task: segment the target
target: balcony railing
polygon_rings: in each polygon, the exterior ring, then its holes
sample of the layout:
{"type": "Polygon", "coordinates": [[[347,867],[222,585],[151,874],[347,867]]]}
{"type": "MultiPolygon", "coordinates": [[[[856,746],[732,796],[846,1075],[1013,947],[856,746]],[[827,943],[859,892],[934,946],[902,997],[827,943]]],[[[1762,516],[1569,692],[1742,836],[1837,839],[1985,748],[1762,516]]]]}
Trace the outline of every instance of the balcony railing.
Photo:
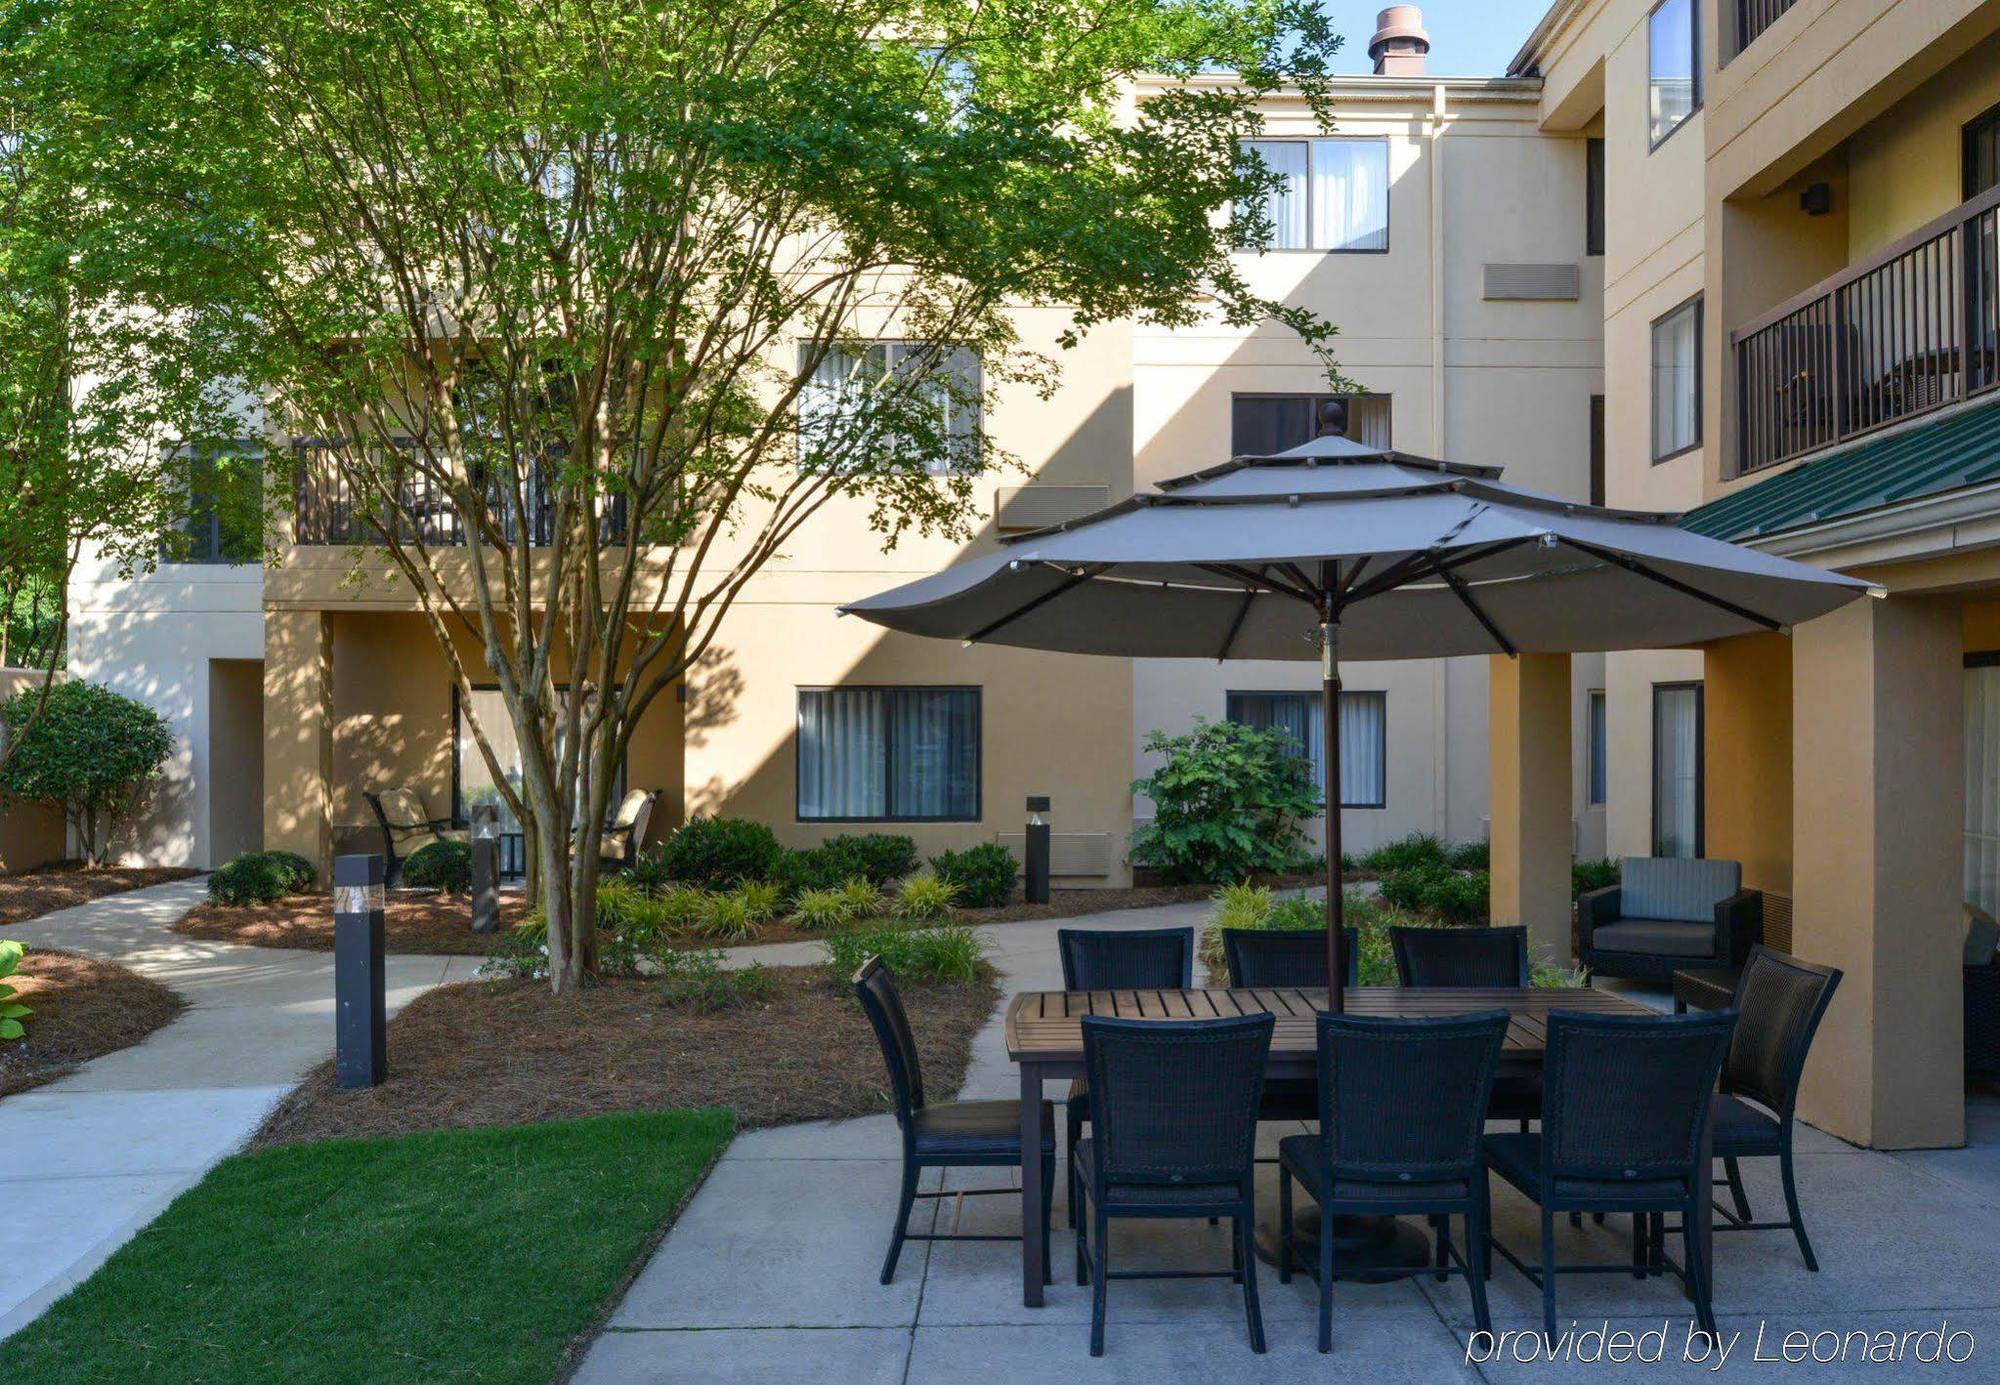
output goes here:
{"type": "Polygon", "coordinates": [[[1737,390],[1738,472],[1757,470],[1979,394],[2000,384],[2000,242],[2000,187],[1988,191],[1762,316],[1733,335],[1737,390]]]}
{"type": "Polygon", "coordinates": [[[1735,51],[1739,53],[1746,49],[1768,28],[1792,8],[1794,0],[1736,0],[1736,20],[1735,51]]]}
{"type": "MultiPolygon", "coordinates": [[[[302,545],[346,546],[377,543],[392,528],[400,540],[435,547],[462,546],[466,540],[461,519],[444,488],[430,476],[411,467],[399,480],[397,502],[389,507],[374,499],[357,497],[350,482],[331,456],[334,449],[348,444],[316,440],[297,441],[295,543],[302,545]]],[[[555,507],[543,477],[530,477],[526,522],[530,547],[547,547],[551,541],[555,507]]],[[[613,547],[625,542],[627,507],[625,495],[613,494],[598,500],[597,543],[613,547]]],[[[517,522],[497,483],[488,494],[488,508],[500,521],[508,543],[517,542],[517,522]]]]}

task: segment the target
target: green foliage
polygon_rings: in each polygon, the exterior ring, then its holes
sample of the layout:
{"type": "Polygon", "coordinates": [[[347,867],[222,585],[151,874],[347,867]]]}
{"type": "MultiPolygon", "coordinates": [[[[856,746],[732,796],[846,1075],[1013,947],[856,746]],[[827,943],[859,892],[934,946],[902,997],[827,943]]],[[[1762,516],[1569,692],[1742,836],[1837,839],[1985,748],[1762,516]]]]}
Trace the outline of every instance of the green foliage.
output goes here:
{"type": "Polygon", "coordinates": [[[729,890],[745,880],[769,880],[785,851],[768,825],[745,819],[695,816],[669,836],[658,852],[666,878],[713,890],[729,890]]]}
{"type": "Polygon", "coordinates": [[[712,1013],[752,1005],[767,998],[771,990],[770,978],[759,963],[738,969],[725,968],[721,951],[712,949],[664,952],[657,960],[662,998],[669,1007],[703,1013],[712,1013]]]}
{"type": "Polygon", "coordinates": [[[1441,837],[1429,833],[1417,832],[1377,847],[1362,857],[1362,867],[1379,873],[1446,866],[1450,849],[1441,837]]]}
{"type": "MultiPolygon", "coordinates": [[[[613,936],[621,949],[629,948],[640,954],[648,953],[662,943],[671,926],[664,902],[640,889],[626,878],[615,876],[600,881],[597,891],[597,924],[601,932],[613,936]]],[[[604,969],[611,970],[611,962],[600,956],[604,969]]],[[[630,960],[636,966],[636,956],[630,960]]]]}
{"type": "Polygon", "coordinates": [[[798,927],[814,930],[824,930],[844,927],[853,922],[857,915],[844,892],[836,889],[810,889],[800,892],[793,902],[793,921],[798,927]]]}
{"type": "Polygon", "coordinates": [[[692,886],[673,886],[659,894],[659,902],[665,926],[677,930],[691,930],[699,923],[707,907],[709,893],[692,886]]]}
{"type": "Polygon", "coordinates": [[[1012,853],[999,843],[989,842],[975,845],[963,851],[945,851],[928,859],[935,876],[952,884],[957,888],[959,902],[968,907],[978,908],[995,907],[1006,904],[1020,875],[1020,868],[1012,853]]]}
{"type": "Polygon", "coordinates": [[[1530,957],[1530,983],[1533,988],[1554,989],[1578,989],[1589,985],[1589,970],[1581,965],[1573,967],[1558,966],[1543,960],[1530,957]]]}
{"type": "Polygon", "coordinates": [[[301,854],[285,850],[272,850],[262,853],[284,878],[288,892],[302,892],[311,889],[316,882],[317,874],[315,865],[301,854]]]}
{"type": "Polygon", "coordinates": [[[661,894],[673,887],[674,882],[668,870],[664,852],[657,848],[637,854],[633,860],[617,873],[622,878],[638,888],[652,894],[661,894]]]}
{"type": "Polygon", "coordinates": [[[694,925],[693,931],[702,937],[731,941],[741,940],[752,936],[756,930],[756,921],[752,919],[743,899],[738,894],[709,894],[704,901],[702,910],[694,925]]]}
{"type": "Polygon", "coordinates": [[[780,887],[773,883],[762,881],[743,881],[733,893],[753,927],[769,921],[777,915],[782,903],[780,887]]]}
{"type": "Polygon", "coordinates": [[[1488,914],[1491,876],[1485,871],[1458,871],[1441,864],[1419,864],[1385,872],[1378,881],[1381,899],[1397,908],[1430,916],[1443,923],[1460,925],[1483,922],[1488,914]]]}
{"type": "Polygon", "coordinates": [[[1133,835],[1133,854],[1177,882],[1228,883],[1257,873],[1295,870],[1306,857],[1306,839],[1298,823],[1321,809],[1321,798],[1295,740],[1281,728],[1260,729],[1237,723],[1196,718],[1192,731],[1178,737],[1154,730],[1144,746],[1148,753],[1165,755],[1165,763],[1152,775],[1133,784],[1133,790],[1150,798],[1155,806],[1154,822],[1133,835]]]}
{"type": "Polygon", "coordinates": [[[1621,863],[1614,858],[1572,860],[1573,897],[1589,891],[1619,884],[1621,877],[1621,863]]]}
{"type": "Polygon", "coordinates": [[[208,878],[207,892],[211,900],[222,905],[240,907],[273,903],[291,891],[296,872],[272,853],[251,852],[242,854],[214,870],[208,878]]]}
{"type": "Polygon", "coordinates": [[[880,912],[883,906],[883,897],[879,888],[865,879],[855,877],[844,880],[838,887],[838,891],[856,919],[870,917],[880,912]]]}
{"type": "Polygon", "coordinates": [[[880,956],[899,978],[970,982],[976,979],[985,951],[973,929],[958,924],[913,929],[890,927],[852,930],[831,935],[821,942],[828,955],[827,970],[837,982],[846,982],[870,956],[880,956]]]}
{"type": "Polygon", "coordinates": [[[1490,843],[1484,839],[1454,845],[1448,850],[1446,863],[1455,870],[1468,871],[1487,871],[1490,866],[1490,843]]]}
{"type": "Polygon", "coordinates": [[[892,910],[898,918],[922,922],[949,919],[959,891],[954,883],[931,872],[908,876],[900,881],[894,893],[892,910]]]}
{"type": "Polygon", "coordinates": [[[0,939],[0,1040],[10,1041],[22,1039],[25,1035],[24,1020],[33,1013],[32,1008],[13,1000],[19,989],[5,979],[17,975],[21,960],[26,950],[24,944],[12,939],[0,939]]]}
{"type": "Polygon", "coordinates": [[[878,833],[837,835],[824,841],[821,849],[840,865],[843,877],[858,876],[879,887],[914,872],[919,862],[915,841],[907,835],[878,833]]]}
{"type": "Polygon", "coordinates": [[[456,892],[463,892],[470,889],[471,867],[469,843],[453,840],[434,840],[420,847],[403,860],[402,877],[404,884],[414,888],[456,892]]]}
{"type": "MultiPolygon", "coordinates": [[[[1211,977],[1219,985],[1227,973],[1221,934],[1223,929],[1322,930],[1327,926],[1323,899],[1301,894],[1280,895],[1264,886],[1240,885],[1221,888],[1213,897],[1209,922],[1200,935],[1199,951],[1211,977]]],[[[1387,929],[1394,924],[1413,921],[1398,912],[1351,890],[1342,897],[1346,925],[1358,929],[1359,956],[1357,960],[1359,985],[1395,985],[1396,977],[1387,929]]]]}
{"type": "Polygon", "coordinates": [[[0,789],[22,798],[60,804],[92,864],[104,864],[113,831],[155,780],[173,748],[173,736],[164,718],[151,707],[99,685],[78,681],[48,687],[44,706],[40,688],[24,689],[0,707],[10,751],[0,765],[0,789]]]}

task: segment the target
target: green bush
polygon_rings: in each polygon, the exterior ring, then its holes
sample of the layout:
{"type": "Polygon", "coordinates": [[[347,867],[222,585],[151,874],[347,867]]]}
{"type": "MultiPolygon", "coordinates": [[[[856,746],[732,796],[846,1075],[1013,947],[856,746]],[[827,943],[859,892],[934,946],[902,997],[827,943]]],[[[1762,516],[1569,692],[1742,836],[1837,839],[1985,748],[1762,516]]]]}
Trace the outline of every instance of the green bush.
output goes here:
{"type": "Polygon", "coordinates": [[[648,893],[661,894],[673,886],[663,851],[658,848],[638,854],[633,861],[617,872],[619,878],[648,893]]]}
{"type": "Polygon", "coordinates": [[[779,886],[784,898],[793,899],[806,890],[839,888],[853,873],[838,856],[822,847],[786,851],[772,868],[770,879],[779,886]]]}
{"type": "Polygon", "coordinates": [[[976,979],[985,951],[972,929],[956,924],[914,929],[883,927],[838,933],[822,940],[828,956],[827,968],[837,982],[846,982],[870,956],[879,956],[900,979],[924,979],[965,982],[976,979]]]}
{"type": "Polygon", "coordinates": [[[981,843],[962,851],[945,851],[928,859],[935,876],[952,884],[957,888],[959,903],[972,908],[998,907],[1008,902],[1021,871],[1012,853],[998,843],[981,843]]]}
{"type": "Polygon", "coordinates": [[[767,824],[742,819],[696,816],[672,833],[659,850],[660,866],[666,878],[713,890],[727,890],[746,880],[771,879],[784,850],[767,824]]]}
{"type": "Polygon", "coordinates": [[[59,804],[91,864],[104,865],[113,832],[138,804],[173,749],[173,736],[165,719],[151,707],[99,685],[78,681],[26,688],[0,706],[0,720],[13,747],[0,770],[0,789],[23,799],[59,804]]]}
{"type": "Polygon", "coordinates": [[[853,921],[856,916],[844,893],[836,889],[810,889],[800,893],[793,902],[793,921],[798,927],[813,930],[823,930],[844,927],[853,921]]]}
{"type": "Polygon", "coordinates": [[[706,897],[703,909],[694,926],[694,931],[703,937],[733,941],[741,940],[752,936],[756,930],[756,922],[751,918],[743,900],[737,894],[711,894],[706,897]]]}
{"type": "Polygon", "coordinates": [[[1260,729],[1233,722],[1196,718],[1193,729],[1181,737],[1154,730],[1144,744],[1147,752],[1166,756],[1163,766],[1131,787],[1151,799],[1156,809],[1153,822],[1133,835],[1134,858],[1160,870],[1170,882],[1228,883],[1261,873],[1296,870],[1308,856],[1299,821],[1320,811],[1322,801],[1296,740],[1280,728],[1260,729]]]}
{"type": "Polygon", "coordinates": [[[1573,859],[1572,868],[1573,897],[1595,889],[1604,888],[1619,884],[1621,877],[1620,863],[1614,859],[1573,859]]]}
{"type": "Polygon", "coordinates": [[[658,958],[661,996],[669,1007],[711,1013],[756,1003],[767,997],[772,986],[768,975],[758,963],[739,969],[725,968],[721,951],[706,949],[671,952],[658,958]]]}
{"type": "Polygon", "coordinates": [[[861,835],[837,835],[823,842],[821,849],[840,865],[842,878],[857,876],[879,887],[909,874],[917,868],[918,854],[914,840],[906,835],[873,833],[861,835]]]}
{"type": "Polygon", "coordinates": [[[5,979],[16,974],[26,948],[21,942],[10,939],[0,939],[0,1040],[19,1040],[25,1037],[24,1021],[33,1013],[31,1008],[14,1000],[18,989],[5,979]]]}
{"type": "Polygon", "coordinates": [[[668,928],[678,930],[691,930],[697,926],[707,908],[709,893],[693,886],[679,885],[670,887],[659,893],[658,900],[664,923],[668,928]]]}
{"type": "MultiPolygon", "coordinates": [[[[1199,953],[1214,983],[1222,984],[1227,974],[1221,934],[1223,929],[1322,930],[1326,927],[1324,899],[1303,895],[1279,895],[1265,887],[1242,885],[1222,888],[1212,897],[1210,918],[1200,937],[1199,953]]],[[[1416,921],[1350,890],[1342,899],[1346,926],[1358,929],[1358,984],[1393,985],[1397,979],[1387,929],[1391,924],[1416,921]]]]}
{"type": "Polygon", "coordinates": [[[402,871],[403,884],[414,888],[456,892],[469,891],[471,872],[469,843],[452,840],[436,840],[423,845],[404,859],[402,871]]]}
{"type": "Polygon", "coordinates": [[[1473,871],[1484,871],[1490,868],[1490,843],[1484,840],[1456,844],[1450,848],[1447,855],[1447,864],[1456,870],[1473,871]]]}
{"type": "Polygon", "coordinates": [[[1443,839],[1433,834],[1418,832],[1379,846],[1362,856],[1362,864],[1365,869],[1382,873],[1426,867],[1445,867],[1448,863],[1449,849],[1443,839]]]}
{"type": "Polygon", "coordinates": [[[269,853],[252,852],[242,854],[210,873],[207,887],[210,900],[226,906],[243,907],[272,903],[289,893],[294,873],[269,853]]]}
{"type": "Polygon", "coordinates": [[[1456,871],[1445,865],[1414,865],[1385,873],[1379,879],[1380,898],[1393,907],[1430,916],[1444,923],[1460,925],[1483,922],[1488,914],[1490,877],[1486,871],[1456,871]]]}
{"type": "Polygon", "coordinates": [[[838,887],[838,892],[849,908],[854,919],[869,918],[881,911],[883,898],[879,888],[865,879],[855,876],[843,881],[838,887]]]}
{"type": "Polygon", "coordinates": [[[895,891],[892,910],[900,919],[922,922],[950,919],[958,891],[952,882],[934,874],[925,873],[905,877],[895,891]]]}
{"type": "Polygon", "coordinates": [[[760,925],[769,921],[777,915],[781,906],[781,894],[779,885],[763,881],[743,881],[733,893],[752,925],[760,925]]]}
{"type": "Polygon", "coordinates": [[[317,874],[315,865],[301,854],[284,850],[270,850],[262,853],[273,865],[285,880],[288,892],[301,892],[310,890],[316,882],[317,874]]]}

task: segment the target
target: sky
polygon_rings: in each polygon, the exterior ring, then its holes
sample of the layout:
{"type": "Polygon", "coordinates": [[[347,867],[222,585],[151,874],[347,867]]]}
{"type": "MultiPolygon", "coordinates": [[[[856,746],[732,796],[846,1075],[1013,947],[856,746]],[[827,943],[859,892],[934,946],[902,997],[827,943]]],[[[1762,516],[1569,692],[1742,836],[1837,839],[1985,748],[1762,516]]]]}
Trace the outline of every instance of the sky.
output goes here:
{"type": "MultiPolygon", "coordinates": [[[[1418,0],[1432,44],[1426,64],[1428,74],[1451,76],[1500,76],[1549,6],[1549,0],[1418,0]]],[[[1366,50],[1379,10],[1386,7],[1387,0],[1325,0],[1321,7],[1345,41],[1333,67],[1341,74],[1365,73],[1373,69],[1366,50]]]]}

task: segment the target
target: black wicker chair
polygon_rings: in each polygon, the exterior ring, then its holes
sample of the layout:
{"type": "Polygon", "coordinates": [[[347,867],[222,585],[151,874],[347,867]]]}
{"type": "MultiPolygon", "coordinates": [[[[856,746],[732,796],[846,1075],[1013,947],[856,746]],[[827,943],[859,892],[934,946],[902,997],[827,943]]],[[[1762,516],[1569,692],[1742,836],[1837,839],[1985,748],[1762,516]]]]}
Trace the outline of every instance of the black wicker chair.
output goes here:
{"type": "MultiPolygon", "coordinates": [[[[1482,1133],[1491,1087],[1510,1018],[1505,1009],[1438,1019],[1390,1019],[1321,1013],[1317,1017],[1319,1087],[1322,1094],[1319,1134],[1291,1136],[1280,1142],[1280,1280],[1288,1283],[1297,1258],[1293,1233],[1293,1179],[1297,1179],[1320,1204],[1323,1229],[1338,1214],[1427,1216],[1436,1236],[1436,1266],[1406,1272],[1467,1275],[1477,1330],[1490,1331],[1484,1252],[1488,1237],[1488,1184],[1483,1165],[1482,1133]],[[1466,1219],[1465,1252],[1450,1240],[1450,1217],[1466,1219]]],[[[1334,1259],[1335,1235],[1321,1234],[1316,1271],[1319,1282],[1318,1348],[1331,1352],[1332,1282],[1342,1271],[1334,1259]]]]}
{"type": "Polygon", "coordinates": [[[1842,975],[1839,969],[1798,960],[1758,945],[1752,948],[1738,982],[1733,1003],[1739,1017],[1722,1074],[1721,1090],[1712,1100],[1713,1155],[1723,1161],[1733,1207],[1716,1206],[1724,1217],[1715,1230],[1792,1230],[1808,1271],[1819,1269],[1800,1214],[1793,1163],[1793,1137],[1797,1091],[1811,1043],[1842,975]],[[1788,1220],[1753,1222],[1738,1161],[1756,1157],[1778,1158],[1788,1220]]]}
{"type": "Polygon", "coordinates": [[[1702,1258],[1693,1242],[1708,1146],[1711,1102],[1736,1020],[1734,1009],[1698,1014],[1651,1017],[1611,1016],[1553,1010],[1547,1020],[1543,1126],[1539,1133],[1502,1133],[1485,1136],[1486,1165],[1540,1205],[1540,1270],[1532,1269],[1494,1237],[1491,1246],[1542,1290],[1545,1335],[1552,1346],[1556,1332],[1555,1276],[1564,1272],[1624,1272],[1639,1277],[1673,1268],[1683,1277],[1703,1330],[1716,1332],[1710,1287],[1701,1271],[1702,1258]],[[1556,1264],[1553,1219],[1558,1212],[1621,1212],[1633,1215],[1632,1264],[1556,1264]],[[1678,1211],[1685,1245],[1684,1265],[1672,1267],[1663,1254],[1664,1214],[1678,1211]]]}
{"type": "MultiPolygon", "coordinates": [[[[1526,927],[1519,926],[1441,928],[1394,927],[1389,931],[1400,982],[1403,986],[1455,988],[1526,988],[1529,984],[1529,959],[1526,927]]],[[[1537,1075],[1503,1073],[1493,1084],[1490,1118],[1514,1121],[1524,1132],[1541,1111],[1541,1083],[1537,1075]]]]}
{"type": "MultiPolygon", "coordinates": [[[[902,1183],[897,1218],[879,1282],[890,1284],[905,1240],[1018,1241],[1022,1236],[908,1232],[907,1221],[916,1199],[988,1194],[1018,1195],[1018,1188],[917,1192],[917,1181],[924,1168],[987,1167],[1019,1168],[1022,1163],[1019,1102],[1014,1100],[966,1101],[932,1104],[926,1102],[918,1053],[890,969],[878,958],[869,958],[852,978],[856,993],[876,1032],[892,1082],[903,1149],[902,1183]]],[[[1051,1103],[1044,1102],[1042,1163],[1044,1195],[1039,1230],[1047,1266],[1054,1151],[1051,1103]]]]}
{"type": "Polygon", "coordinates": [[[1275,1018],[1262,1015],[1171,1024],[1087,1016],[1081,1022],[1086,1067],[1093,1094],[1092,1138],[1081,1142],[1076,1155],[1087,1205],[1079,1212],[1076,1257],[1077,1282],[1092,1285],[1091,1355],[1103,1355],[1108,1280],[1115,1278],[1229,1278],[1241,1282],[1252,1350],[1265,1351],[1253,1248],[1256,1115],[1275,1018]],[[1231,1268],[1224,1271],[1111,1271],[1107,1229],[1111,1218],[1191,1219],[1230,1218],[1232,1241],[1231,1268]]]}
{"type": "MultiPolygon", "coordinates": [[[[1222,936],[1228,983],[1233,988],[1295,987],[1327,990],[1327,930],[1283,930],[1223,929],[1222,936]]],[[[1267,1078],[1259,1121],[1316,1121],[1319,1117],[1319,1086],[1315,1078],[1267,1078]]],[[[1346,985],[1358,985],[1359,929],[1345,928],[1346,985]]]]}
{"type": "MultiPolygon", "coordinates": [[[[1195,948],[1193,927],[1137,930],[1093,930],[1059,929],[1057,936],[1065,990],[1076,991],[1153,988],[1191,989],[1195,948]]],[[[1065,1103],[1069,1226],[1077,1226],[1078,1176],[1075,1154],[1091,1112],[1089,1084],[1087,1078],[1072,1081],[1065,1103]]]]}

